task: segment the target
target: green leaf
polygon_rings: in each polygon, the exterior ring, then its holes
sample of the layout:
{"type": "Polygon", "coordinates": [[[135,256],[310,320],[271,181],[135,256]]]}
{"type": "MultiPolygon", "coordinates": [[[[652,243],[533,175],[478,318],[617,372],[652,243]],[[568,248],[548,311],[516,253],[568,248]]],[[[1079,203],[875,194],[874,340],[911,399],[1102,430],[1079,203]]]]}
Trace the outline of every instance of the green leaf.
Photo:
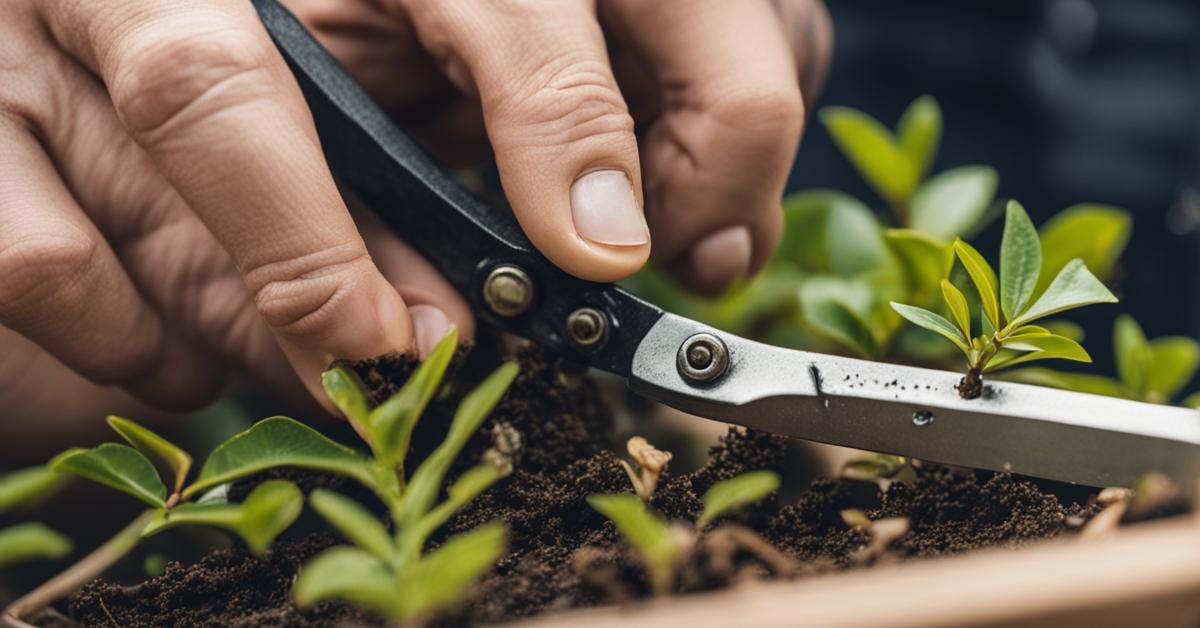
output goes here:
{"type": "Polygon", "coordinates": [[[0,569],[13,565],[36,559],[61,559],[71,552],[73,545],[69,538],[39,523],[23,523],[11,527],[0,529],[0,569]]]}
{"type": "Polygon", "coordinates": [[[801,314],[806,324],[817,334],[845,347],[864,357],[873,357],[880,351],[874,336],[872,327],[862,312],[870,309],[873,296],[868,286],[862,282],[845,280],[834,277],[818,277],[805,281],[801,286],[800,292],[801,314]]]}
{"type": "Polygon", "coordinates": [[[966,299],[962,292],[950,282],[944,279],[941,283],[944,300],[952,317],[963,335],[964,339],[971,339],[971,323],[969,307],[966,299]]]}
{"type": "Polygon", "coordinates": [[[941,239],[949,240],[971,232],[983,217],[994,198],[998,179],[994,169],[984,166],[964,166],[945,171],[932,177],[917,189],[911,201],[909,227],[941,239]]]}
{"type": "Polygon", "coordinates": [[[940,282],[948,276],[954,259],[951,247],[939,240],[925,233],[909,229],[891,229],[886,232],[885,237],[905,267],[909,280],[909,289],[914,293],[925,293],[932,294],[940,287],[940,282]]]}
{"type": "Polygon", "coordinates": [[[855,198],[836,190],[816,189],[788,195],[784,204],[786,218],[784,239],[779,254],[805,270],[848,277],[876,268],[888,261],[889,254],[878,219],[873,211],[855,198]]]}
{"type": "Polygon", "coordinates": [[[954,324],[938,314],[924,309],[899,303],[891,302],[892,308],[903,317],[914,324],[925,329],[935,332],[950,340],[965,353],[969,353],[970,350],[962,333],[954,324]]]}
{"type": "Polygon", "coordinates": [[[309,503],[326,521],[347,539],[359,547],[382,560],[390,561],[394,553],[390,536],[379,518],[355,501],[334,492],[323,489],[316,489],[309,495],[309,503]]]}
{"type": "Polygon", "coordinates": [[[825,272],[829,271],[825,242],[825,222],[830,213],[830,207],[844,195],[832,190],[809,190],[790,194],[784,197],[782,204],[784,215],[784,231],[779,248],[779,256],[794,263],[802,269],[813,272],[825,272]]]}
{"type": "Polygon", "coordinates": [[[166,488],[153,464],[141,453],[128,446],[111,443],[105,443],[93,449],[75,448],[62,453],[50,461],[49,467],[58,472],[72,473],[131,495],[153,507],[160,508],[165,507],[166,488]]]}
{"type": "Polygon", "coordinates": [[[1195,340],[1185,337],[1160,337],[1149,342],[1150,361],[1146,382],[1147,400],[1159,403],[1168,403],[1194,376],[1200,363],[1200,347],[1195,340]]]}
{"type": "Polygon", "coordinates": [[[1115,321],[1113,334],[1118,376],[1138,399],[1145,398],[1147,378],[1150,368],[1150,354],[1149,343],[1142,329],[1133,317],[1123,313],[1115,321]]]}
{"type": "Polygon", "coordinates": [[[1010,372],[1003,377],[1007,380],[1080,392],[1116,397],[1126,397],[1121,388],[1121,383],[1112,378],[1093,374],[1062,372],[1039,367],[1030,367],[1010,372]]]}
{"type": "Polygon", "coordinates": [[[1181,406],[1191,408],[1200,409],[1200,392],[1189,394],[1180,404],[1181,406]]]}
{"type": "Polygon", "coordinates": [[[172,509],[161,511],[146,527],[142,533],[145,538],[169,529],[183,525],[210,525],[230,530],[243,539],[254,554],[260,555],[268,549],[275,538],[292,524],[301,512],[303,501],[303,494],[293,483],[282,480],[269,480],[261,483],[252,490],[241,504],[219,503],[184,503],[172,509]]]}
{"type": "Polygon", "coordinates": [[[1023,313],[1013,321],[1012,326],[1018,326],[1058,312],[1092,304],[1117,302],[1117,298],[1090,272],[1082,260],[1076,259],[1068,263],[1058,274],[1044,293],[1023,313]]]}
{"type": "Polygon", "coordinates": [[[1042,226],[1040,233],[1043,256],[1042,272],[1034,294],[1039,294],[1046,289],[1053,277],[1072,259],[1082,258],[1089,269],[1100,279],[1108,279],[1117,260],[1129,241],[1133,219],[1128,212],[1110,206],[1095,204],[1083,204],[1073,206],[1055,215],[1042,226]]]}
{"type": "Polygon", "coordinates": [[[702,497],[704,509],[696,524],[697,528],[702,528],[716,519],[749,505],[759,502],[779,488],[780,480],[778,474],[767,470],[760,470],[743,473],[732,478],[714,484],[702,497]]]}
{"type": "Polygon", "coordinates": [[[1085,338],[1085,331],[1079,324],[1065,320],[1051,320],[1042,322],[1039,324],[1051,333],[1070,338],[1078,342],[1082,342],[1085,338]]]}
{"type": "Polygon", "coordinates": [[[614,523],[625,539],[638,553],[649,575],[652,587],[656,593],[667,593],[673,585],[677,551],[673,536],[668,523],[646,506],[638,496],[629,493],[610,495],[592,495],[587,498],[589,505],[614,523]]]}
{"type": "Polygon", "coordinates": [[[1006,211],[1006,220],[1002,239],[1000,263],[1000,283],[1001,309],[1008,320],[1014,320],[1024,312],[1032,296],[1037,283],[1041,266],[1041,248],[1037,232],[1024,208],[1017,201],[1009,201],[1006,211]]]}
{"type": "Polygon", "coordinates": [[[987,363],[984,370],[988,373],[1001,369],[1036,360],[1049,359],[1062,359],[1080,362],[1091,362],[1090,356],[1079,344],[1069,338],[1052,335],[1034,337],[1030,336],[1023,339],[1020,343],[1021,347],[1017,350],[1013,350],[1016,346],[1003,349],[987,363]]]}
{"type": "Polygon", "coordinates": [[[187,498],[214,486],[276,467],[297,467],[330,472],[357,480],[365,486],[374,488],[374,478],[367,460],[354,451],[327,438],[311,428],[287,417],[272,417],[261,421],[217,447],[208,457],[197,478],[183,493],[187,498]]]}
{"type": "Polygon", "coordinates": [[[472,435],[476,433],[488,415],[503,396],[519,372],[517,363],[508,362],[496,370],[462,400],[457,409],[445,439],[414,472],[400,506],[402,517],[400,524],[402,529],[415,524],[429,511],[440,490],[443,479],[461,450],[472,435]]]}
{"type": "Polygon", "coordinates": [[[148,429],[132,421],[116,416],[111,415],[106,418],[109,426],[141,453],[151,459],[158,461],[172,472],[174,477],[173,492],[179,492],[182,488],[192,464],[192,458],[187,452],[148,429]]]}
{"type": "Polygon", "coordinates": [[[979,295],[982,308],[993,328],[997,329],[1003,326],[1003,322],[997,297],[998,291],[998,284],[994,270],[973,246],[961,240],[956,240],[953,247],[956,254],[971,278],[979,295]]]}
{"type": "Polygon", "coordinates": [[[935,98],[929,95],[923,95],[912,102],[902,115],[897,126],[897,135],[900,148],[917,172],[918,179],[930,171],[936,156],[940,143],[942,131],[942,113],[935,98]]]}
{"type": "Polygon", "coordinates": [[[0,476],[0,513],[20,507],[31,507],[56,493],[65,482],[67,477],[50,469],[46,464],[12,471],[0,476]]]}
{"type": "Polygon", "coordinates": [[[346,368],[339,366],[324,372],[321,377],[322,386],[328,398],[343,414],[348,421],[363,433],[368,433],[369,403],[366,396],[365,387],[356,373],[346,368]]]}
{"type": "Polygon", "coordinates": [[[419,551],[427,539],[456,512],[504,476],[502,471],[492,464],[484,463],[475,466],[464,473],[447,489],[447,498],[422,517],[416,525],[400,530],[401,544],[411,551],[419,551]]]}
{"type": "Polygon", "coordinates": [[[401,581],[398,599],[400,619],[408,621],[430,617],[457,604],[465,598],[472,584],[493,566],[504,552],[506,544],[506,527],[501,523],[495,522],[481,526],[452,538],[440,547],[422,558],[411,572],[405,574],[401,581]]]}
{"type": "Polygon", "coordinates": [[[891,133],[875,119],[859,111],[844,107],[825,107],[818,114],[838,147],[870,185],[893,207],[904,206],[911,195],[919,179],[919,170],[897,144],[891,133]]]}
{"type": "Polygon", "coordinates": [[[316,556],[301,568],[292,590],[292,596],[301,608],[307,608],[325,600],[340,600],[375,611],[385,616],[392,617],[397,616],[399,603],[394,576],[387,564],[374,556],[357,548],[346,546],[337,546],[329,549],[316,556]]]}
{"type": "Polygon", "coordinates": [[[412,432],[429,402],[437,391],[457,347],[458,334],[456,328],[451,328],[398,392],[371,412],[369,422],[372,440],[376,442],[376,455],[387,464],[401,464],[406,456],[412,432]]]}
{"type": "Polygon", "coordinates": [[[828,216],[825,221],[825,233],[824,240],[829,269],[835,275],[850,277],[879,267],[888,257],[888,251],[883,235],[883,230],[875,213],[855,199],[843,194],[835,194],[830,199],[828,216]]]}

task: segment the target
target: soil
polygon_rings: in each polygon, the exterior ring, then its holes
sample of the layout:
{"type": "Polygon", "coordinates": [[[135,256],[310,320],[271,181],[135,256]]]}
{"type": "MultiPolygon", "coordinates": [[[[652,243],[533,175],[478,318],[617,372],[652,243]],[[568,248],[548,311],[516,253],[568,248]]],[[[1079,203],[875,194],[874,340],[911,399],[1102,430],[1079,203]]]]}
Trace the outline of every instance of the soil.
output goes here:
{"type": "MultiPolygon", "coordinates": [[[[587,495],[630,491],[629,481],[608,439],[613,420],[593,382],[539,350],[521,349],[522,372],[489,421],[509,423],[522,433],[525,446],[514,473],[457,514],[432,543],[497,518],[508,524],[510,552],[475,586],[461,613],[438,621],[445,626],[504,621],[554,610],[616,602],[650,594],[644,574],[611,525],[584,502],[587,495]]],[[[1012,546],[1074,532],[1099,509],[1086,496],[1004,474],[980,473],[922,464],[912,482],[893,482],[883,491],[876,482],[819,478],[787,504],[774,497],[701,534],[697,549],[683,566],[676,590],[681,593],[716,589],[747,578],[772,577],[783,569],[751,544],[729,546],[705,542],[736,525],[754,530],[784,557],[799,566],[795,577],[898,560],[954,554],[988,546],[1012,546]],[[843,523],[842,510],[861,509],[871,520],[906,516],[909,530],[881,553],[863,554],[870,533],[843,523]]],[[[164,575],[130,587],[97,579],[70,600],[70,614],[83,624],[97,626],[318,626],[379,623],[376,619],[340,603],[325,603],[301,612],[289,600],[289,588],[297,570],[307,559],[340,540],[327,533],[305,534],[299,524],[260,560],[240,546],[217,550],[192,565],[169,564],[164,575]]],[[[774,469],[785,475],[786,439],[752,431],[732,430],[711,450],[708,464],[693,473],[664,476],[650,504],[670,520],[694,521],[701,511],[700,495],[716,482],[749,470],[774,469]]],[[[457,397],[485,373],[476,364],[496,364],[494,357],[475,358],[492,351],[478,351],[457,370],[455,384],[426,415],[413,438],[415,459],[439,443],[457,397]]],[[[411,361],[387,359],[355,365],[378,401],[394,390],[412,370],[411,361]]],[[[489,424],[459,459],[471,465],[488,445],[489,424]]],[[[303,486],[339,485],[338,480],[306,473],[284,472],[303,486]]]]}

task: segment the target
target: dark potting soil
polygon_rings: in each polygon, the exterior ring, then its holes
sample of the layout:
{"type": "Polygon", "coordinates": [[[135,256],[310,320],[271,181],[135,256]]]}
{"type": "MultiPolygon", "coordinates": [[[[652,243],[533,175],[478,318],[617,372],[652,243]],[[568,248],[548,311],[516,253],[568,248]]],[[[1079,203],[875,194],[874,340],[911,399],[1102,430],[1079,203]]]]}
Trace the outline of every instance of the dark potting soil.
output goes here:
{"type": "MultiPolygon", "coordinates": [[[[594,383],[539,350],[521,350],[522,372],[485,427],[460,458],[464,466],[474,463],[489,444],[490,424],[506,422],[521,432],[525,446],[514,473],[467,506],[433,539],[434,543],[488,521],[503,520],[509,527],[509,553],[475,585],[462,611],[438,622],[447,625],[503,621],[548,611],[620,601],[650,594],[644,574],[611,525],[586,504],[587,495],[630,491],[629,482],[607,439],[612,419],[594,383]]],[[[841,479],[817,479],[791,504],[771,498],[732,518],[732,523],[753,529],[781,553],[801,565],[796,577],[908,558],[940,556],[991,546],[1017,546],[1027,542],[1072,533],[1097,508],[1062,498],[1034,483],[1006,474],[976,473],[925,464],[912,482],[895,482],[882,491],[875,483],[841,479]],[[870,540],[867,533],[844,524],[840,512],[860,508],[871,518],[908,517],[910,530],[891,544],[884,554],[864,560],[859,550],[870,540]]],[[[328,533],[283,536],[263,559],[250,556],[242,546],[214,551],[194,565],[170,564],[163,575],[131,587],[99,580],[89,583],[70,603],[71,614],[84,624],[95,626],[318,626],[379,623],[376,619],[341,603],[324,603],[302,612],[288,598],[294,575],[307,559],[341,540],[328,533]]],[[[733,429],[710,452],[708,464],[693,473],[665,476],[650,503],[671,521],[694,521],[703,509],[699,497],[716,482],[753,469],[773,469],[785,474],[786,441],[780,437],[733,429]]],[[[770,577],[775,567],[759,553],[736,548],[722,556],[703,541],[714,533],[708,529],[682,571],[677,592],[711,590],[748,577],[770,577]]],[[[458,383],[422,420],[414,437],[414,458],[419,458],[441,440],[456,398],[470,386],[458,383]]],[[[357,365],[377,401],[387,396],[413,370],[410,361],[382,360],[357,365]]],[[[496,360],[470,358],[457,372],[456,382],[472,382],[485,374],[474,364],[496,360]]],[[[337,481],[306,473],[285,472],[305,488],[337,481]]]]}

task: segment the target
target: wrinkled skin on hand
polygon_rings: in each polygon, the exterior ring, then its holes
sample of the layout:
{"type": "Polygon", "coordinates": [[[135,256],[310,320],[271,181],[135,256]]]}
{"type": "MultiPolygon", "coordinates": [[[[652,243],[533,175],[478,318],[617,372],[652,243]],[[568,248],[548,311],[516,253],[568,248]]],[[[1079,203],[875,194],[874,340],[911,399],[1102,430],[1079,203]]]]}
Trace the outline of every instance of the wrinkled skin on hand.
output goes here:
{"type": "MultiPolygon", "coordinates": [[[[110,411],[149,416],[195,408],[214,399],[231,371],[245,372],[282,396],[314,410],[320,370],[335,358],[364,358],[392,351],[427,351],[451,323],[469,338],[475,325],[464,302],[424,259],[339,193],[324,163],[303,97],[248,3],[208,0],[172,4],[153,0],[11,0],[0,23],[0,384],[0,455],[38,456],[80,439],[110,411]]],[[[497,0],[291,0],[287,3],[397,120],[435,154],[456,166],[496,159],[507,198],[530,239],[555,263],[579,277],[607,281],[633,274],[652,254],[695,290],[712,293],[760,268],[772,253],[782,229],[779,200],[801,132],[805,105],[822,82],[832,39],[828,17],[817,0],[665,3],[652,0],[534,3],[497,0]]]]}

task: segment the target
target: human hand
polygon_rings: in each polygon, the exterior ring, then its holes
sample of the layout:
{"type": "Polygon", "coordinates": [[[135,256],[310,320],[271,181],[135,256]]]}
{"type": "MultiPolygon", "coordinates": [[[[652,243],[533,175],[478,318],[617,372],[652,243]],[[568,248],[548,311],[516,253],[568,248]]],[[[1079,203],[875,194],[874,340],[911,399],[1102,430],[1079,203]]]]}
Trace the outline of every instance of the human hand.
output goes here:
{"type": "MultiPolygon", "coordinates": [[[[122,388],[147,405],[189,410],[215,397],[229,368],[248,370],[277,391],[319,390],[319,373],[335,358],[361,358],[431,346],[453,321],[468,336],[473,324],[465,304],[425,261],[382,228],[365,229],[361,236],[325,165],[311,118],[294,80],[248,3],[215,0],[169,3],[153,0],[18,0],[6,3],[0,31],[0,321],[0,362],[3,441],[18,447],[65,409],[62,393],[113,399],[106,385],[122,388]],[[93,383],[84,386],[71,370],[93,383]]],[[[109,407],[91,406],[91,423],[109,407]]]]}
{"type": "Polygon", "coordinates": [[[653,241],[654,255],[695,291],[713,294],[760,268],[772,254],[781,231],[780,198],[801,131],[804,98],[812,98],[824,77],[831,46],[830,23],[819,0],[676,2],[621,0],[523,3],[468,0],[284,0],[396,119],[444,160],[460,164],[495,156],[508,201],[532,242],[553,262],[577,276],[602,281],[624,278],[642,266],[653,241]]]}
{"type": "MultiPolygon", "coordinates": [[[[0,324],[25,336],[0,332],[0,370],[21,383],[0,393],[8,429],[56,412],[55,387],[130,402],[106,386],[118,386],[151,406],[186,409],[212,399],[229,367],[248,370],[278,390],[298,390],[297,377],[314,393],[320,372],[333,358],[358,358],[431,346],[452,321],[469,337],[473,323],[465,304],[422,258],[363,214],[361,236],[327,172],[304,101],[249,5],[208,0],[181,5],[136,1],[17,0],[0,27],[0,237],[0,324]]],[[[292,4],[387,108],[439,154],[461,160],[494,147],[509,200],[531,239],[549,258],[576,275],[606,281],[630,274],[643,264],[650,247],[641,213],[643,169],[656,252],[693,286],[712,291],[763,264],[779,235],[778,199],[800,129],[802,111],[790,31],[779,26],[809,3],[740,5],[735,15],[718,3],[684,13],[653,2],[604,2],[598,19],[587,3],[558,3],[501,11],[483,3],[405,3],[384,14],[364,2],[297,0],[292,4]],[[612,64],[607,58],[600,22],[611,28],[612,64]]],[[[808,23],[826,24],[820,11],[808,23]]]]}

